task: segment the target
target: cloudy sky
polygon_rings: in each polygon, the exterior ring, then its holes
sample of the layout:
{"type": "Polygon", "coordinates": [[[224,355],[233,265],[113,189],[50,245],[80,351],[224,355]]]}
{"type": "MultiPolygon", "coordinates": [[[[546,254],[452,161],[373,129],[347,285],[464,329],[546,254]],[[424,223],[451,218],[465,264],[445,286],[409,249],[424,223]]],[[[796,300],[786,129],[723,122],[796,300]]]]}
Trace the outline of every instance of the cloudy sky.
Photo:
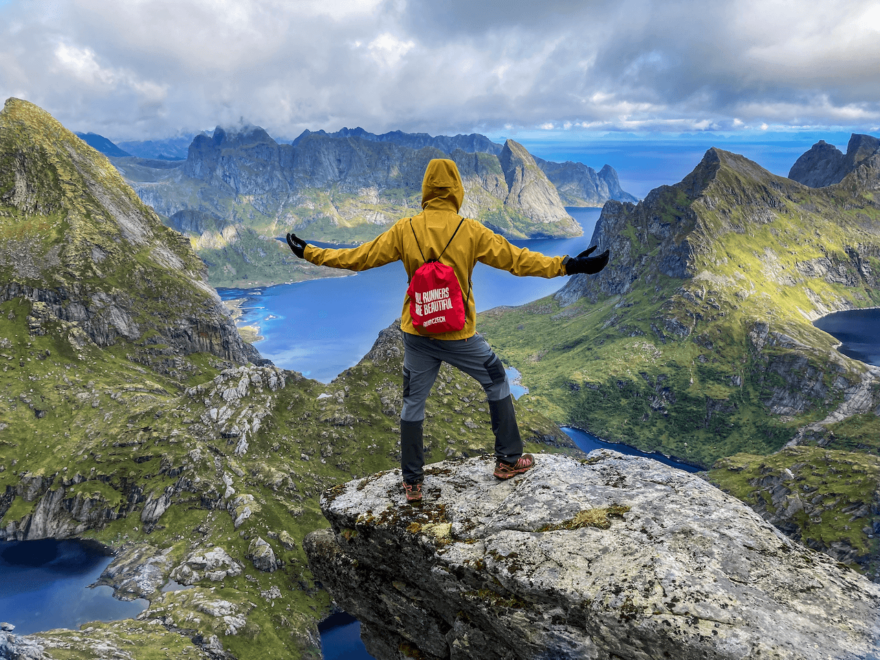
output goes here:
{"type": "Polygon", "coordinates": [[[723,0],[546,0],[471,1],[369,0],[0,0],[0,99],[15,95],[44,107],[72,129],[97,132],[117,141],[161,137],[244,121],[264,126],[276,137],[294,137],[303,130],[361,126],[375,132],[398,129],[436,134],[479,131],[495,135],[519,131],[565,133],[802,130],[877,131],[880,124],[880,3],[875,0],[723,0]]]}

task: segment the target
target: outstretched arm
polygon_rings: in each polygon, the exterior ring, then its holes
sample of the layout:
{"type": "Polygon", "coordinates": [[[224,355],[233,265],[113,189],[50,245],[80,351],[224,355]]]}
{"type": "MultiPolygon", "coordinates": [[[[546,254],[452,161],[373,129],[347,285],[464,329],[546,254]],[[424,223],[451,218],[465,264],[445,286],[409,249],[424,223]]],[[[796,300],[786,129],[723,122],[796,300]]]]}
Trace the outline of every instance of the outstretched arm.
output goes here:
{"type": "Polygon", "coordinates": [[[538,276],[548,278],[564,275],[572,275],[580,273],[595,274],[602,270],[609,261],[609,250],[595,257],[588,256],[596,250],[595,246],[584,251],[574,257],[551,257],[512,245],[503,237],[486,228],[475,221],[471,221],[478,227],[478,241],[477,260],[488,265],[508,271],[517,276],[538,276]]]}
{"type": "Polygon", "coordinates": [[[476,260],[493,267],[507,271],[518,276],[535,276],[549,278],[565,275],[564,257],[549,257],[543,254],[514,246],[504,237],[493,232],[476,221],[469,220],[473,223],[477,236],[476,260]]]}
{"type": "Polygon", "coordinates": [[[314,264],[356,271],[361,271],[376,267],[382,266],[400,259],[399,244],[395,234],[396,226],[386,231],[376,238],[356,248],[340,249],[319,248],[309,244],[293,234],[288,234],[287,241],[294,254],[314,264]]]}

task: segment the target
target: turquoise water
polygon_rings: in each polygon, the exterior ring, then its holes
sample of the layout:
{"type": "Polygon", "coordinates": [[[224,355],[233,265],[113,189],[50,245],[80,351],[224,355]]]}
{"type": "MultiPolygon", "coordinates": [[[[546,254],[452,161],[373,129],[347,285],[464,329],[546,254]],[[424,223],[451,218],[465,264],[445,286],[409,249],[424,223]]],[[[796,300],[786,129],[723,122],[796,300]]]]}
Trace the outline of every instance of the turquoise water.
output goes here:
{"type": "MultiPolygon", "coordinates": [[[[310,378],[328,383],[345,369],[355,365],[371,348],[379,332],[400,317],[404,293],[407,287],[405,270],[400,262],[349,276],[247,290],[235,289],[217,289],[225,300],[246,297],[242,325],[259,325],[264,340],[254,344],[261,354],[283,368],[299,371],[310,378]]],[[[556,292],[567,282],[567,277],[552,278],[516,277],[507,272],[478,264],[473,274],[473,293],[478,312],[504,305],[520,305],[556,292]]],[[[571,239],[549,239],[512,242],[517,245],[552,256],[578,253],[588,247],[601,209],[569,209],[569,213],[583,226],[584,236],[571,239]]]]}
{"type": "Polygon", "coordinates": [[[91,621],[110,621],[135,617],[148,606],[146,599],[124,602],[111,597],[113,590],[107,586],[87,588],[97,580],[112,558],[104,553],[99,547],[79,541],[46,539],[37,541],[13,542],[0,542],[0,620],[16,625],[15,634],[25,634],[58,628],[74,628],[91,621]]]}

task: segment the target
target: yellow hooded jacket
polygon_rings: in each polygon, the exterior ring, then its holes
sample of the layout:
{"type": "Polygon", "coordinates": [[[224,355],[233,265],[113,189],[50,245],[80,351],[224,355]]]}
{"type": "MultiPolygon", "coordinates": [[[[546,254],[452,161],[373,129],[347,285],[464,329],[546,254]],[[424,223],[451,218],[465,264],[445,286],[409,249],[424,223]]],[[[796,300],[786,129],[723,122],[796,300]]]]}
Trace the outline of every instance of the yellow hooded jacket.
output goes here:
{"type": "MultiPolygon", "coordinates": [[[[411,218],[403,218],[375,239],[353,249],[326,249],[308,245],[303,255],[313,264],[358,271],[366,270],[402,259],[409,278],[424,263],[413,230],[426,260],[437,258],[462,220],[458,213],[464,198],[464,188],[456,165],[452,160],[434,159],[428,164],[422,184],[422,213],[411,218]]],[[[550,257],[511,245],[505,238],[491,231],[473,219],[465,219],[440,261],[453,267],[467,303],[465,328],[456,332],[430,334],[418,332],[412,324],[409,295],[405,295],[400,328],[410,334],[428,336],[443,340],[467,339],[475,334],[476,317],[474,296],[470,290],[473,268],[478,261],[518,276],[538,276],[548,278],[565,275],[564,257],[550,257]]]]}

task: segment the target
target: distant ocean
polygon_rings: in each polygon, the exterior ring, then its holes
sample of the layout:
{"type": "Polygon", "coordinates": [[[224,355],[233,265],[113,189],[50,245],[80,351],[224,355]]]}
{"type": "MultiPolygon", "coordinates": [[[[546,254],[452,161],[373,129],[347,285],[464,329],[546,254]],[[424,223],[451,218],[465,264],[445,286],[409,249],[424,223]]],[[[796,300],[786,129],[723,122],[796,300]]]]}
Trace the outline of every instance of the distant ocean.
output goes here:
{"type": "Polygon", "coordinates": [[[489,134],[490,139],[501,143],[508,137],[520,142],[534,155],[547,160],[561,162],[568,161],[583,162],[597,171],[606,163],[617,170],[622,189],[641,199],[658,186],[676,184],[696,167],[708,149],[713,147],[743,155],[772,173],[785,177],[799,156],[821,139],[836,146],[845,154],[850,132],[744,132],[729,134],[706,132],[681,135],[660,135],[650,136],[621,133],[598,135],[593,133],[530,131],[507,135],[489,134]]]}

